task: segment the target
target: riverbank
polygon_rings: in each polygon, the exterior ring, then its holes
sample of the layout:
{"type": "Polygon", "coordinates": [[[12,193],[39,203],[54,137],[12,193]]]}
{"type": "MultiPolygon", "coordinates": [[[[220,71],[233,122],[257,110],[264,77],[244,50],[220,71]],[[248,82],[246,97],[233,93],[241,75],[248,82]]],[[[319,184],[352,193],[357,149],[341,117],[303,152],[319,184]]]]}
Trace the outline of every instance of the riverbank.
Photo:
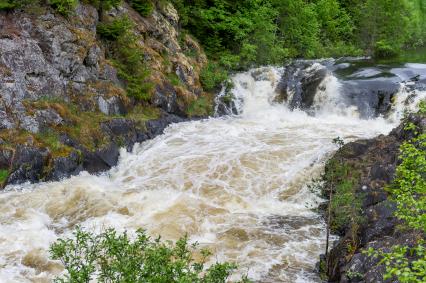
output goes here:
{"type": "MultiPolygon", "coordinates": [[[[364,252],[369,249],[389,251],[395,245],[413,246],[422,238],[422,234],[405,226],[402,221],[395,217],[396,205],[391,201],[386,187],[392,184],[396,168],[399,163],[399,148],[402,143],[411,139],[415,136],[415,131],[426,132],[426,116],[419,114],[411,114],[402,121],[401,125],[396,128],[387,136],[382,135],[372,139],[355,141],[344,145],[327,163],[325,171],[326,184],[322,191],[325,198],[329,198],[330,191],[333,191],[330,228],[332,232],[342,237],[336,242],[329,252],[328,256],[321,259],[320,270],[330,282],[388,282],[383,279],[385,272],[385,266],[379,263],[380,259],[369,256],[364,252]]],[[[324,211],[328,209],[323,205],[324,211]]]]}
{"type": "Polygon", "coordinates": [[[201,48],[193,38],[178,28],[179,16],[171,4],[156,2],[149,14],[141,15],[126,2],[108,11],[98,11],[95,5],[79,4],[68,15],[63,15],[49,5],[33,4],[7,11],[0,11],[0,186],[30,182],[60,180],[83,172],[96,173],[108,170],[117,164],[120,147],[131,149],[134,144],[158,136],[168,124],[211,115],[213,108],[213,95],[204,91],[200,81],[200,74],[207,59],[201,48]],[[113,37],[108,34],[115,28],[120,32],[113,37]]]}

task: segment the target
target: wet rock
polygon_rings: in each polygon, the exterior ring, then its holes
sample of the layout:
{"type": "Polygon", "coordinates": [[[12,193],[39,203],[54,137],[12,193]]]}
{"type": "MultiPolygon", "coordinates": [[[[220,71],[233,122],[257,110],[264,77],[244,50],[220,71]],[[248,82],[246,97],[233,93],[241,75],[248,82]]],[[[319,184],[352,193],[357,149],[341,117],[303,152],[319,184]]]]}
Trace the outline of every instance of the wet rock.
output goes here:
{"type": "Polygon", "coordinates": [[[365,244],[366,243],[377,240],[386,235],[391,235],[397,223],[394,213],[396,209],[396,205],[389,201],[385,200],[371,207],[366,210],[366,218],[368,222],[362,238],[365,244]]]}
{"type": "Polygon", "coordinates": [[[151,120],[147,122],[146,123],[147,132],[149,137],[153,138],[163,133],[165,128],[171,124],[173,123],[177,123],[185,121],[187,121],[187,119],[179,117],[175,115],[168,114],[164,114],[162,118],[155,120],[151,120]]]}
{"type": "MultiPolygon", "coordinates": [[[[4,169],[7,168],[7,169],[11,166],[13,158],[13,151],[9,149],[6,149],[0,148],[0,168],[4,169]]],[[[1,141],[0,144],[1,146],[1,141]]]]}
{"type": "Polygon", "coordinates": [[[280,81],[276,89],[279,101],[287,101],[291,108],[309,109],[313,104],[314,100],[318,88],[329,72],[324,65],[310,61],[296,61],[291,64],[287,65],[280,81]]]}
{"type": "Polygon", "coordinates": [[[382,78],[346,81],[345,80],[342,86],[342,91],[346,104],[351,105],[355,105],[360,113],[361,117],[369,118],[388,113],[392,105],[392,100],[395,94],[400,90],[399,79],[395,78],[382,78]]]}
{"type": "Polygon", "coordinates": [[[171,113],[182,116],[186,116],[186,115],[182,106],[178,104],[177,98],[177,94],[172,85],[168,84],[163,84],[165,85],[158,85],[156,86],[152,100],[152,102],[155,106],[159,107],[165,111],[166,112],[171,113]]]}
{"type": "Polygon", "coordinates": [[[13,168],[12,172],[9,177],[8,183],[13,184],[18,184],[23,183],[28,181],[35,182],[43,178],[44,174],[43,169],[49,155],[48,150],[23,146],[18,146],[16,150],[15,157],[13,161],[13,168]]]}
{"type": "Polygon", "coordinates": [[[127,119],[122,118],[120,119],[113,119],[103,123],[101,125],[102,130],[115,142],[116,146],[126,147],[130,151],[135,142],[139,142],[138,137],[138,133],[144,131],[137,125],[136,125],[134,121],[127,119]]]}
{"type": "Polygon", "coordinates": [[[49,180],[53,180],[57,181],[66,178],[77,175],[83,170],[82,158],[80,152],[74,151],[70,155],[66,157],[62,157],[54,158],[52,167],[48,177],[46,178],[49,180]]]}

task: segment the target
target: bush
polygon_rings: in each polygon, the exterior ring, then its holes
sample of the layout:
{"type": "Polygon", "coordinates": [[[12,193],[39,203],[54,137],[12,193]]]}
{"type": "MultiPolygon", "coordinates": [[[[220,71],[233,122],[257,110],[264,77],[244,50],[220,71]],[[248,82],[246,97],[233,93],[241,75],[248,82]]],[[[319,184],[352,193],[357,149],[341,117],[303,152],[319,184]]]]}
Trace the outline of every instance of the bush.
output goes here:
{"type": "Polygon", "coordinates": [[[118,39],[119,37],[124,35],[128,33],[129,30],[134,26],[128,17],[121,17],[116,19],[115,18],[112,22],[104,23],[99,23],[97,26],[97,32],[101,38],[108,40],[114,41],[118,39]]]}
{"type": "Polygon", "coordinates": [[[212,102],[206,97],[200,97],[189,105],[187,112],[190,117],[195,116],[207,116],[211,114],[212,114],[213,109],[212,108],[212,102]]]}
{"type": "Polygon", "coordinates": [[[122,17],[113,20],[112,22],[99,24],[97,30],[98,34],[104,39],[108,41],[109,50],[108,55],[117,69],[119,78],[125,82],[127,95],[136,99],[148,101],[151,97],[152,84],[146,82],[146,78],[149,76],[149,72],[144,63],[144,55],[143,51],[137,42],[137,38],[132,32],[133,24],[128,17],[122,17]]]}
{"type": "Polygon", "coordinates": [[[6,10],[6,11],[18,8],[24,7],[31,4],[39,4],[39,0],[0,0],[0,10],[6,10]]]}
{"type": "MultiPolygon", "coordinates": [[[[391,193],[393,198],[397,204],[396,216],[404,221],[410,227],[421,231],[426,234],[426,148],[426,132],[408,142],[404,142],[400,149],[401,153],[400,157],[401,161],[396,170],[396,177],[392,186],[388,189],[391,193]]],[[[415,128],[415,124],[408,124],[410,126],[415,128]]]]}
{"type": "Polygon", "coordinates": [[[387,42],[383,40],[381,40],[376,43],[374,47],[374,57],[380,59],[396,57],[399,53],[399,52],[397,49],[387,42]]]}
{"type": "MultiPolygon", "coordinates": [[[[208,268],[204,267],[207,257],[211,255],[208,250],[201,250],[201,259],[197,261],[193,259],[192,254],[196,250],[197,244],[189,246],[187,237],[183,237],[174,244],[170,242],[163,242],[158,238],[154,240],[147,236],[143,230],[138,230],[134,240],[130,239],[126,232],[121,234],[110,228],[103,233],[96,235],[77,228],[72,239],[60,239],[51,246],[50,251],[52,259],[61,261],[68,273],[61,278],[57,278],[57,282],[67,283],[76,282],[144,282],[167,283],[179,282],[204,283],[225,283],[229,277],[236,269],[236,265],[229,263],[217,263],[208,268]]],[[[241,282],[249,282],[245,277],[241,282]]]]}
{"type": "Polygon", "coordinates": [[[356,189],[359,182],[358,179],[359,177],[356,170],[347,164],[340,162],[340,160],[332,159],[326,164],[325,180],[328,185],[328,189],[333,191],[333,197],[330,204],[331,206],[331,217],[329,225],[333,232],[343,233],[344,230],[350,227],[354,230],[362,223],[363,219],[361,212],[363,198],[356,194],[356,189]]]}
{"type": "Polygon", "coordinates": [[[228,72],[222,68],[217,64],[212,62],[210,62],[201,70],[200,77],[201,83],[203,87],[206,91],[212,91],[216,90],[220,87],[221,83],[227,80],[228,78],[228,72]]]}
{"type": "Polygon", "coordinates": [[[11,10],[17,7],[18,7],[18,3],[16,1],[10,0],[0,0],[0,10],[11,10]]]}
{"type": "Polygon", "coordinates": [[[140,15],[146,17],[151,15],[154,9],[154,4],[149,0],[130,0],[130,4],[132,8],[136,10],[140,15]]]}
{"type": "Polygon", "coordinates": [[[66,16],[70,14],[73,10],[74,11],[78,4],[78,0],[49,0],[49,4],[57,11],[61,14],[66,16]]]}
{"type": "Polygon", "coordinates": [[[84,2],[88,3],[95,7],[99,10],[102,10],[107,11],[111,9],[120,5],[122,1],[123,0],[84,0],[84,2]]]}

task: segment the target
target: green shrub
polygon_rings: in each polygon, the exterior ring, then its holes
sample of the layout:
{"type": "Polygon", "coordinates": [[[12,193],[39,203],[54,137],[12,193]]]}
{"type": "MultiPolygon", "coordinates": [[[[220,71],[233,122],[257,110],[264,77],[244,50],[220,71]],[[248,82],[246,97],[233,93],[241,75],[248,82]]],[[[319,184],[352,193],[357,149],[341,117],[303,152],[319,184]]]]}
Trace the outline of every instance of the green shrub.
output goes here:
{"type": "Polygon", "coordinates": [[[144,54],[142,49],[138,44],[138,40],[137,36],[133,34],[132,30],[133,24],[129,18],[125,16],[113,20],[112,22],[100,23],[97,28],[97,31],[101,38],[107,40],[109,49],[107,55],[117,69],[119,78],[125,82],[127,95],[136,99],[148,101],[151,97],[151,93],[153,85],[147,82],[146,80],[149,75],[149,71],[144,64],[144,54]]]}
{"type": "Polygon", "coordinates": [[[61,14],[66,16],[70,14],[73,10],[74,11],[78,4],[78,0],[49,0],[49,4],[57,11],[61,14]]]}
{"type": "Polygon", "coordinates": [[[210,62],[201,70],[200,77],[201,83],[203,87],[206,91],[211,91],[215,90],[219,88],[222,82],[226,81],[228,78],[228,72],[222,68],[217,64],[212,62],[210,62]]]}
{"type": "Polygon", "coordinates": [[[29,5],[34,4],[39,5],[39,0],[0,0],[0,10],[11,10],[17,8],[25,7],[29,5]]]}
{"type": "Polygon", "coordinates": [[[187,112],[189,116],[208,116],[208,115],[212,114],[213,109],[212,108],[212,104],[209,100],[208,98],[203,96],[192,102],[189,106],[187,110],[187,112]]]}
{"type": "Polygon", "coordinates": [[[154,9],[154,4],[149,0],[129,0],[131,7],[137,11],[140,15],[146,17],[151,15],[154,9]]]}
{"type": "Polygon", "coordinates": [[[395,57],[399,54],[399,50],[398,50],[390,44],[387,42],[383,40],[381,40],[376,43],[374,47],[374,57],[377,58],[381,59],[382,58],[390,58],[395,57]]]}
{"type": "Polygon", "coordinates": [[[112,22],[100,23],[97,26],[97,32],[101,38],[108,40],[114,41],[118,39],[120,37],[128,33],[129,31],[133,26],[133,24],[128,17],[120,17],[118,18],[113,20],[112,22]]]}
{"type": "Polygon", "coordinates": [[[12,0],[0,0],[0,10],[11,10],[17,7],[18,7],[18,3],[16,1],[12,0]]]}
{"type": "Polygon", "coordinates": [[[358,182],[358,177],[355,170],[346,164],[342,164],[339,160],[331,159],[326,166],[325,180],[330,188],[328,189],[333,190],[333,196],[331,202],[331,217],[329,225],[330,225],[332,231],[342,233],[347,227],[357,228],[362,223],[363,219],[361,212],[363,198],[356,194],[356,189],[358,182]]]}
{"type": "Polygon", "coordinates": [[[95,7],[99,10],[108,11],[114,7],[118,7],[121,4],[122,0],[82,0],[86,3],[90,4],[95,7]]]}
{"type": "Polygon", "coordinates": [[[395,282],[393,279],[397,279],[401,283],[413,283],[426,282],[426,246],[424,241],[420,241],[415,247],[399,246],[394,246],[390,252],[384,252],[381,250],[378,251],[371,248],[364,252],[365,253],[374,258],[380,258],[379,265],[384,263],[385,269],[385,273],[383,277],[384,280],[391,280],[395,282]]]}
{"type": "Polygon", "coordinates": [[[4,169],[0,169],[0,187],[2,186],[7,179],[9,175],[9,171],[4,169]]]}
{"type": "MultiPolygon", "coordinates": [[[[110,228],[103,233],[96,235],[77,228],[72,239],[60,239],[51,246],[50,251],[52,259],[61,261],[68,273],[62,277],[57,278],[57,282],[67,283],[82,282],[124,282],[189,283],[225,283],[236,268],[236,264],[226,263],[217,263],[206,269],[205,264],[207,257],[211,255],[208,250],[201,250],[201,260],[193,260],[192,253],[197,249],[197,244],[188,246],[188,237],[183,237],[174,244],[170,242],[163,242],[158,238],[154,240],[147,236],[143,230],[138,230],[133,241],[126,233],[120,234],[110,228]]],[[[245,277],[241,282],[249,282],[245,277]]]]}
{"type": "Polygon", "coordinates": [[[396,177],[392,185],[388,189],[397,204],[396,216],[404,221],[410,227],[426,233],[426,148],[426,132],[411,140],[402,144],[400,150],[400,158],[402,162],[398,166],[396,172],[396,177]]]}

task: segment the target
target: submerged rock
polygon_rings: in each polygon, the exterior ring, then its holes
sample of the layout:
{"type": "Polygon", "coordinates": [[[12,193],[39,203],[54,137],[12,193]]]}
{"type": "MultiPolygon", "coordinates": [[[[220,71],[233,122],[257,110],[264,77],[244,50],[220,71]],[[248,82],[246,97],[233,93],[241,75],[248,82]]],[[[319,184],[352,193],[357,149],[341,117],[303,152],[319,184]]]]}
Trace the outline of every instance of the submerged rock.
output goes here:
{"type": "Polygon", "coordinates": [[[291,64],[287,65],[280,81],[276,89],[278,95],[275,100],[279,102],[286,101],[291,109],[298,108],[305,110],[313,106],[314,99],[318,88],[328,73],[326,66],[314,61],[296,61],[291,64]]]}

